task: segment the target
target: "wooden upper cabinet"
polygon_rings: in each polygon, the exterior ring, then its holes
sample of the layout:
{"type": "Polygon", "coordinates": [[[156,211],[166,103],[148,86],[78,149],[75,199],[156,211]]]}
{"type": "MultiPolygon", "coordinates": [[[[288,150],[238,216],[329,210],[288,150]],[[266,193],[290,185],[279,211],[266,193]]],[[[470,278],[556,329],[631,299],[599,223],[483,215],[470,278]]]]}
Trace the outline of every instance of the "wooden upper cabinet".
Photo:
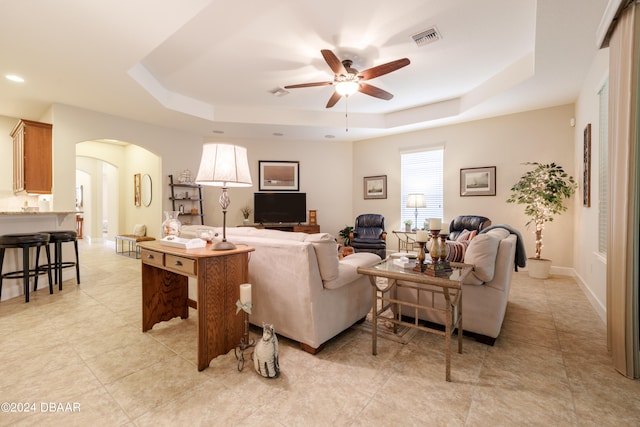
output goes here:
{"type": "Polygon", "coordinates": [[[14,193],[51,194],[52,190],[52,124],[21,120],[10,134],[13,139],[13,159],[14,181],[13,185],[14,193]]]}

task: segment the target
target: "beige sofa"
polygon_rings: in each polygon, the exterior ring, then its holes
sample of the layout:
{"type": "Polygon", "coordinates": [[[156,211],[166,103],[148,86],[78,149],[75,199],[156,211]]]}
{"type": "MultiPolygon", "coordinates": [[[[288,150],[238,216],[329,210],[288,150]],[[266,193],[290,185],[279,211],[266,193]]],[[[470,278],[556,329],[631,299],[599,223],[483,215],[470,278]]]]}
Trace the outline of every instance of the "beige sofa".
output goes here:
{"type": "MultiPolygon", "coordinates": [[[[480,341],[492,345],[500,332],[507,305],[512,276],[515,266],[515,256],[518,237],[507,229],[498,227],[477,235],[470,241],[464,253],[464,262],[475,265],[474,271],[463,282],[462,293],[463,329],[465,333],[470,333],[480,341]]],[[[444,319],[440,314],[430,311],[420,310],[418,315],[420,319],[439,324],[444,324],[444,319]]],[[[398,292],[398,298],[403,301],[416,303],[415,291],[401,287],[398,292]]],[[[436,306],[442,306],[443,299],[436,297],[436,306]]],[[[430,296],[426,301],[420,301],[426,305],[431,305],[430,296]]],[[[422,293],[421,298],[429,295],[422,293]]]]}
{"type": "MultiPolygon", "coordinates": [[[[249,322],[260,327],[265,323],[272,323],[278,334],[299,342],[305,351],[316,354],[327,341],[365,317],[371,308],[371,286],[367,276],[357,274],[357,267],[371,265],[380,261],[380,257],[370,253],[357,253],[339,260],[335,238],[327,233],[310,234],[260,229],[249,227],[226,228],[226,239],[236,244],[248,244],[256,249],[250,254],[249,267],[249,278],[252,285],[252,297],[253,307],[249,322]]],[[[221,235],[221,227],[183,226],[181,237],[195,237],[201,228],[211,229],[221,235]]]]}

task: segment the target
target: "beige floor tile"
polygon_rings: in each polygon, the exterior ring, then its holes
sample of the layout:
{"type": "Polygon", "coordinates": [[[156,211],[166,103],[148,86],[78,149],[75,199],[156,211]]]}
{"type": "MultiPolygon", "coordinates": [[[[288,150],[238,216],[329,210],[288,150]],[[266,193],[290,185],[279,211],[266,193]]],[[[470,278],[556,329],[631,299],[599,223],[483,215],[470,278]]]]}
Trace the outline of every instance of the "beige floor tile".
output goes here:
{"type": "Polygon", "coordinates": [[[194,365],[174,354],[144,369],[139,370],[112,383],[106,385],[107,390],[129,416],[134,419],[145,413],[150,411],[161,405],[171,401],[183,393],[204,382],[209,381],[208,377],[199,373],[194,365]]]}
{"type": "MultiPolygon", "coordinates": [[[[524,273],[515,273],[502,333],[492,348],[465,337],[462,354],[457,354],[456,340],[452,340],[451,383],[445,382],[444,337],[419,331],[407,345],[379,337],[377,356],[371,355],[371,335],[355,326],[329,342],[316,356],[301,351],[297,343],[279,336],[281,376],[266,380],[254,371],[250,348],[245,351],[245,367],[241,372],[233,350],[213,360],[205,371],[196,371],[196,310],[190,310],[190,318],[162,322],[146,333],[141,333],[140,261],[115,254],[112,247],[81,242],[81,285],[70,279],[51,296],[45,286],[33,294],[29,305],[21,297],[0,302],[0,400],[12,402],[57,403],[78,402],[80,413],[0,413],[0,425],[48,425],[162,426],[189,425],[292,426],[302,425],[385,426],[510,426],[514,425],[623,426],[640,425],[640,381],[628,380],[614,370],[606,346],[606,328],[572,277],[553,276],[548,280],[531,279],[524,273]]],[[[261,328],[251,327],[251,337],[259,337],[261,328]]]]}

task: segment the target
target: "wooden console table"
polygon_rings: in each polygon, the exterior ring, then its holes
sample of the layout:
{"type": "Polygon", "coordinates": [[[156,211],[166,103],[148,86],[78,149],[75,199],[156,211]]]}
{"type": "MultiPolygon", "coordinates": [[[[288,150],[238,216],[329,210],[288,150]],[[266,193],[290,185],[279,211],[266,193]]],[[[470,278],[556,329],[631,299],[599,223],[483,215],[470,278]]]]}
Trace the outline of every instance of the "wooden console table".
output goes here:
{"type": "Polygon", "coordinates": [[[291,232],[303,232],[309,234],[320,233],[320,225],[316,224],[252,224],[247,226],[254,227],[260,229],[270,229],[291,232]]]}
{"type": "Polygon", "coordinates": [[[199,371],[207,368],[212,359],[231,350],[240,344],[244,329],[243,316],[236,314],[236,303],[239,298],[239,285],[248,281],[248,269],[249,253],[255,249],[245,245],[238,245],[237,249],[225,251],[213,251],[210,244],[203,248],[185,250],[163,245],[158,241],[140,242],[142,265],[142,332],[149,331],[157,322],[170,320],[175,317],[188,318],[189,314],[188,281],[189,276],[197,278],[197,303],[194,304],[198,312],[197,329],[197,366],[199,371]]]}

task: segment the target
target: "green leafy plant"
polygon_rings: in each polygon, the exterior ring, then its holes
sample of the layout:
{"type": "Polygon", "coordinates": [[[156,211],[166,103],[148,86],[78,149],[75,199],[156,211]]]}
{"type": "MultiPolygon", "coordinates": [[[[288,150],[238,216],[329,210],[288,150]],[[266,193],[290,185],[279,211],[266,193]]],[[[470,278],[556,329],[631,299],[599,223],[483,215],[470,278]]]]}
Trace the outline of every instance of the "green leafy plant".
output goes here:
{"type": "Polygon", "coordinates": [[[560,166],[554,163],[546,164],[535,162],[528,162],[524,165],[534,166],[534,168],[523,175],[511,189],[511,194],[506,203],[524,204],[524,213],[531,219],[524,225],[528,227],[531,223],[535,225],[536,246],[535,259],[540,259],[542,246],[543,230],[546,222],[553,221],[553,217],[567,210],[564,201],[573,195],[577,187],[576,181],[560,166]]]}
{"type": "Polygon", "coordinates": [[[244,218],[245,219],[249,219],[249,217],[252,212],[252,211],[251,207],[247,206],[246,206],[240,209],[244,218]]]}
{"type": "Polygon", "coordinates": [[[413,222],[411,219],[408,219],[404,221],[404,224],[408,226],[411,226],[413,222]]]}
{"type": "Polygon", "coordinates": [[[350,234],[354,227],[350,226],[346,226],[346,227],[339,231],[339,235],[343,240],[344,247],[345,246],[350,246],[350,234]]]}

